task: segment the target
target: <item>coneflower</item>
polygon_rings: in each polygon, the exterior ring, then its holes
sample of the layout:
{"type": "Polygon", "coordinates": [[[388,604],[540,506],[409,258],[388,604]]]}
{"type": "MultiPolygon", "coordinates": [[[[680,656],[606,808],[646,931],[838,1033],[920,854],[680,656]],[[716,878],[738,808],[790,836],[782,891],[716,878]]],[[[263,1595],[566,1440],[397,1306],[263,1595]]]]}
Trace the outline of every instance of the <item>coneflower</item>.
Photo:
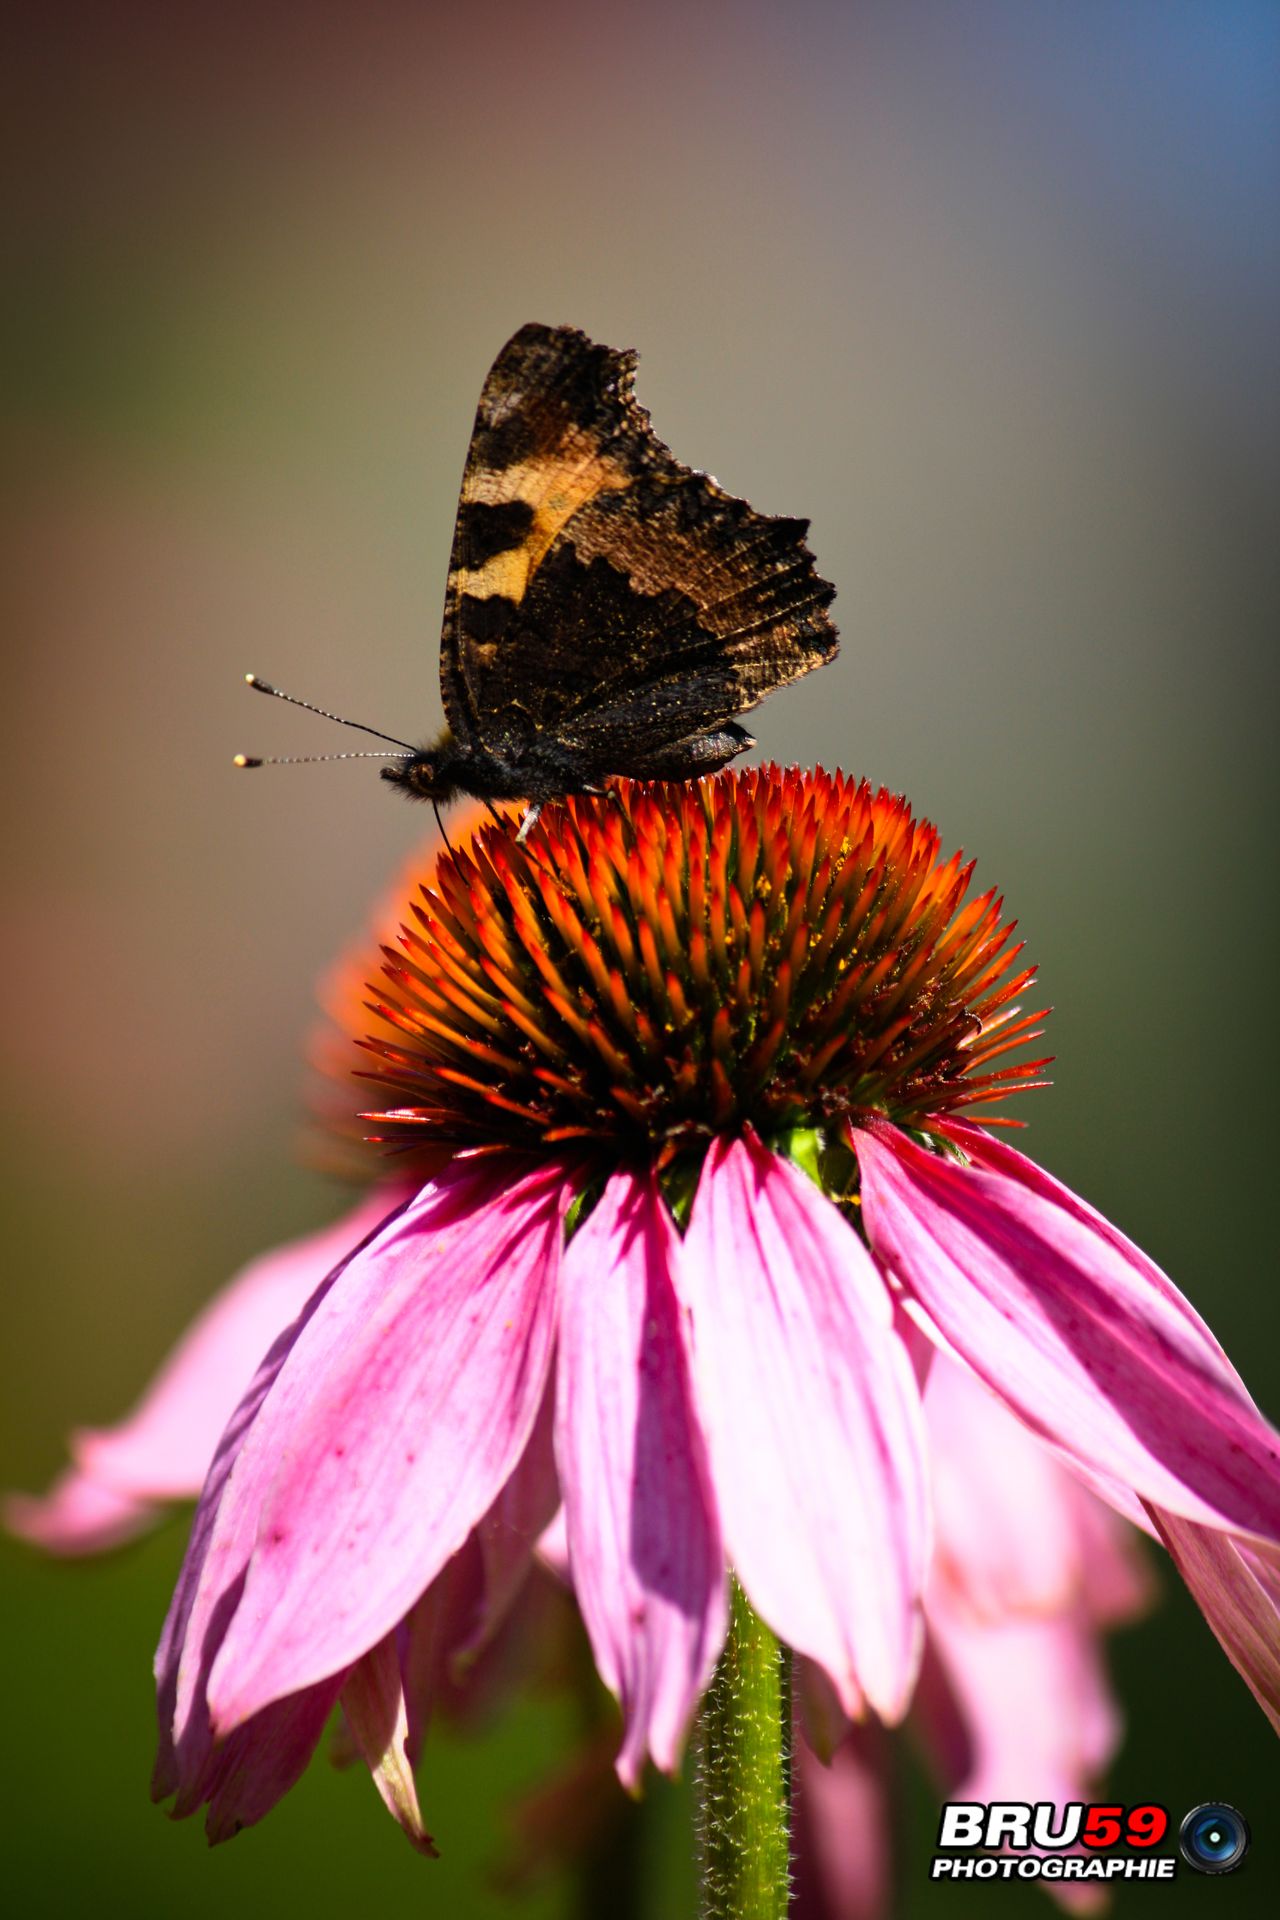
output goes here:
{"type": "Polygon", "coordinates": [[[969,873],[899,801],[842,778],[763,769],[673,788],[630,788],[550,809],[522,847],[505,826],[485,827],[421,892],[374,1002],[373,1079],[391,1098],[368,1123],[408,1172],[420,1144],[437,1170],[325,1284],[268,1359],[218,1451],[162,1646],[163,1784],[192,1805],[223,1779],[225,1743],[319,1719],[360,1662],[379,1656],[553,1422],[543,1507],[563,1499],[572,1579],[601,1674],[624,1708],[619,1774],[634,1783],[646,1754],[672,1768],[725,1640],[728,1570],[778,1639],[820,1665],[848,1714],[900,1718],[916,1684],[930,1540],[929,1482],[917,1375],[931,1343],[955,1356],[1123,1511],[1224,1532],[1264,1556],[1280,1537],[1278,1442],[1209,1334],[1163,1274],[1085,1205],[975,1123],[997,1096],[1033,1084],[1038,1064],[1004,1061],[1035,1029],[1013,1007],[1028,978],[991,894],[964,905],[969,873]]]}
{"type": "Polygon", "coordinates": [[[412,1833],[421,1827],[401,1774],[414,1671],[455,1568],[506,1502],[528,1542],[563,1503],[569,1571],[601,1675],[623,1707],[618,1774],[634,1786],[646,1758],[673,1769],[730,1629],[744,1614],[820,1668],[850,1719],[898,1721],[917,1690],[932,1547],[933,1472],[920,1392],[938,1350],[1126,1517],[1164,1537],[1228,1653],[1274,1719],[1279,1698],[1276,1631],[1280,1443],[1200,1319],[1150,1260],[1083,1202],[993,1135],[995,1103],[1040,1083],[1041,1060],[1012,1058],[1040,1035],[1018,1000],[1032,978],[993,893],[966,900],[971,872],[901,800],[839,777],[760,769],[670,788],[629,786],[548,808],[522,845],[509,822],[483,827],[420,888],[369,992],[365,1130],[387,1150],[396,1195],[270,1350],[216,1450],[159,1655],[162,1736],[157,1785],[184,1813],[207,1801],[218,1836],[260,1815],[299,1773],[336,1699],[363,1725],[366,1757],[412,1833]]]}

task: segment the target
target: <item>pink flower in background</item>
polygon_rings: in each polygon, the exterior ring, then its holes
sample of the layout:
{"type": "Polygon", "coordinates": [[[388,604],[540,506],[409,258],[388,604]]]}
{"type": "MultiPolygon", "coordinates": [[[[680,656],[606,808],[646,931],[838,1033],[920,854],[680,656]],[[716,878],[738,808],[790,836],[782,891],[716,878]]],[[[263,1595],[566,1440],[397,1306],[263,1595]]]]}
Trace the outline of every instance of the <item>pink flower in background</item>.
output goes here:
{"type": "MultiPolygon", "coordinates": [[[[893,1725],[915,1701],[949,1782],[1031,1784],[1070,1798],[1103,1765],[1115,1727],[1097,1664],[1097,1631],[1136,1603],[1096,1504],[1063,1471],[1166,1540],[1224,1646],[1265,1706],[1276,1707],[1280,1445],[1204,1325],[1147,1257],[1068,1191],[961,1114],[1035,1082],[1038,1063],[1002,1064],[1035,1030],[1013,1002],[1027,980],[992,894],[965,904],[969,873],[899,801],[841,779],[765,770],[549,807],[523,847],[502,827],[485,828],[420,890],[363,1022],[379,1139],[391,1148],[403,1204],[375,1196],[323,1281],[310,1252],[274,1256],[297,1290],[260,1329],[267,1352],[217,1446],[158,1658],[162,1739],[155,1786],[185,1814],[206,1803],[215,1839],[259,1818],[300,1773],[336,1700],[393,1811],[423,1844],[409,1766],[447,1655],[491,1629],[526,1569],[534,1538],[562,1502],[570,1576],[601,1675],[623,1707],[618,1774],[634,1786],[647,1758],[672,1769],[724,1638],[729,1568],[775,1633],[820,1671],[844,1718],[893,1725]],[[973,1508],[962,1459],[978,1474],[990,1420],[1005,1426],[1006,1499],[973,1508]],[[1037,1749],[1009,1675],[1062,1698],[1054,1739],[1037,1749]]],[[[82,1448],[64,1503],[162,1497],[144,1436],[164,1430],[165,1376],[115,1441],[82,1448]]],[[[245,1334],[204,1404],[228,1399],[255,1311],[232,1291],[218,1309],[245,1334]]],[[[822,1793],[857,1771],[847,1742],[822,1793]]],[[[172,1367],[219,1350],[202,1335],[172,1367]]]]}
{"type": "Polygon", "coordinates": [[[152,1527],[169,1503],[197,1497],[220,1437],[264,1353],[292,1322],[325,1276],[379,1223],[402,1195],[379,1190],[334,1224],[252,1261],[202,1310],[162,1366],[132,1413],[112,1428],[81,1430],[71,1436],[72,1463],[45,1496],[9,1495],[3,1515],[9,1530],[50,1552],[68,1556],[98,1553],[121,1544],[152,1527]]]}

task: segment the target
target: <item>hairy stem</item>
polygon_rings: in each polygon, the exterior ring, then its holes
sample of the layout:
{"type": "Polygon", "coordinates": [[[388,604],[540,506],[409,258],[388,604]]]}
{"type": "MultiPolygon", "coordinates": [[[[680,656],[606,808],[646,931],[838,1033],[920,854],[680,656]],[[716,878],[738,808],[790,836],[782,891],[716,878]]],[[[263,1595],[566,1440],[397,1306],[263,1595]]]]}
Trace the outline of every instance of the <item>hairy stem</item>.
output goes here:
{"type": "Polygon", "coordinates": [[[785,1920],[790,1896],[791,1710],[791,1655],[756,1615],[734,1579],[729,1634],[711,1686],[703,1701],[698,1724],[697,1788],[700,1850],[701,1920],[785,1920]]]}

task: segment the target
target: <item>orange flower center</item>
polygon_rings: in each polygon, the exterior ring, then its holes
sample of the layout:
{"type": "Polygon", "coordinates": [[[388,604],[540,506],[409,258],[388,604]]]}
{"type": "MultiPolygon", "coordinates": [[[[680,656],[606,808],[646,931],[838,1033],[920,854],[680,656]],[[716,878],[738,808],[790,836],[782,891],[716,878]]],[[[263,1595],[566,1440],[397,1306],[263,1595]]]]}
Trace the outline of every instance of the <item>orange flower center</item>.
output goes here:
{"type": "Polygon", "coordinates": [[[612,1157],[669,1155],[687,1143],[749,1124],[768,1140],[790,1129],[878,1115],[927,1131],[935,1118],[1034,1084],[1041,1060],[995,1069],[995,1057],[1035,1037],[1013,1000],[1030,979],[993,891],[964,904],[973,864],[940,857],[937,830],[913,818],[905,801],[841,776],[770,768],[727,771],[694,785],[620,783],[605,797],[578,797],[547,807],[522,846],[510,822],[481,827],[466,850],[442,854],[373,990],[378,1030],[360,1043],[378,1059],[371,1075],[389,1094],[375,1138],[398,1147],[537,1147],[573,1141],[607,1147],[612,1157]]]}

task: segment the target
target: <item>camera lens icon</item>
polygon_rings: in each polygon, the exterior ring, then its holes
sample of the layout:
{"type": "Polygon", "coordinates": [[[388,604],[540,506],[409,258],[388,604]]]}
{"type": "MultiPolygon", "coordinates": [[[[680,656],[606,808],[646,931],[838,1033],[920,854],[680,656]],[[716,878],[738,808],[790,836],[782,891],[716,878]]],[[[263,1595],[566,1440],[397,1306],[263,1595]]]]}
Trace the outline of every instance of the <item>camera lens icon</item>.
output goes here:
{"type": "Polygon", "coordinates": [[[1237,1810],[1224,1803],[1205,1803],[1189,1811],[1181,1823],[1179,1834],[1179,1850],[1185,1862],[1197,1872],[1214,1875],[1227,1873],[1239,1866],[1249,1849],[1251,1836],[1247,1822],[1237,1810]]]}

